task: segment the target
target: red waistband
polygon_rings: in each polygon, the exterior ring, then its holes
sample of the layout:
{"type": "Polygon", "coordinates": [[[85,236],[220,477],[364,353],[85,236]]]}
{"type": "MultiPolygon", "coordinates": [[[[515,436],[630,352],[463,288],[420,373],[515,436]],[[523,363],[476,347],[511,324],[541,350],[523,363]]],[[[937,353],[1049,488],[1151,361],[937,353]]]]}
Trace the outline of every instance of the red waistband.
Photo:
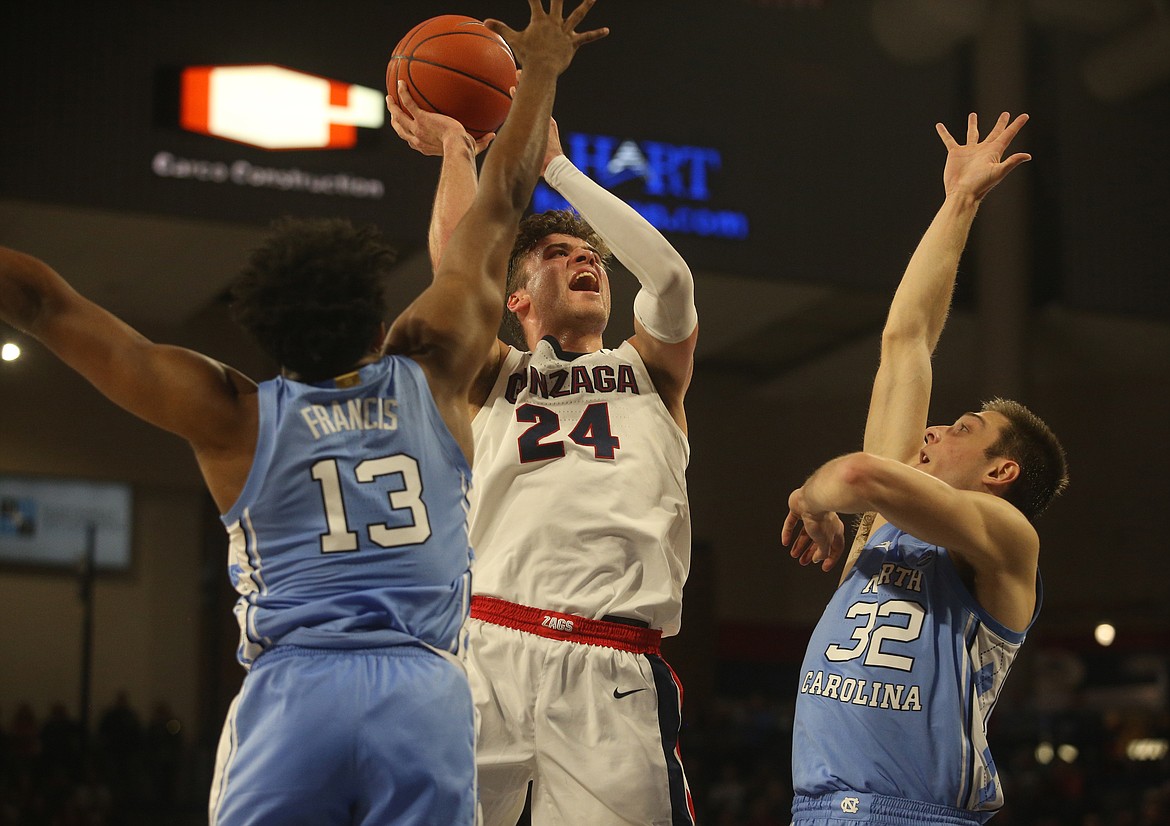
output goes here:
{"type": "Polygon", "coordinates": [[[602,646],[639,654],[659,654],[662,634],[660,630],[588,618],[516,604],[492,597],[472,596],[470,617],[486,622],[530,633],[547,638],[589,645],[602,646]]]}

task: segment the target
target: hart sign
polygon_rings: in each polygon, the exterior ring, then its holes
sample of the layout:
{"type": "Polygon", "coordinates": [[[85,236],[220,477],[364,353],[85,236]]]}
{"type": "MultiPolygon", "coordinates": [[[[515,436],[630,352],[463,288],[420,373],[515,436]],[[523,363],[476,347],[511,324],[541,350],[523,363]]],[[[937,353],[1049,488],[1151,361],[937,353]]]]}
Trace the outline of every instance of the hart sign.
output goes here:
{"type": "MultiPolygon", "coordinates": [[[[606,136],[571,133],[564,140],[566,154],[572,163],[608,190],[631,181],[641,188],[641,197],[625,198],[626,202],[658,229],[665,232],[703,237],[743,240],[749,236],[750,221],[743,211],[717,207],[712,201],[711,182],[722,166],[722,154],[716,148],[668,144],[657,141],[637,141],[606,136]]],[[[557,193],[542,182],[537,187],[533,199],[535,211],[565,208],[569,204],[557,193]]]]}
{"type": "Polygon", "coordinates": [[[384,94],[378,90],[324,78],[276,65],[238,65],[234,66],[197,66],[184,69],[181,78],[180,125],[189,131],[269,149],[304,149],[349,148],[356,144],[358,127],[376,128],[384,124],[384,94]]]}

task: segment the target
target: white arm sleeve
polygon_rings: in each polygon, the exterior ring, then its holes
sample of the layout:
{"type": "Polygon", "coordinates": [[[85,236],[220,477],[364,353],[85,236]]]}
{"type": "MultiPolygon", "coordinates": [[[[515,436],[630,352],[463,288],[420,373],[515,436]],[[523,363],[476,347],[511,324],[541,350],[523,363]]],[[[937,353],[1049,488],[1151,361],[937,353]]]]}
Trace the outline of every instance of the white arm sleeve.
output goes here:
{"type": "Polygon", "coordinates": [[[606,243],[613,253],[638,279],[642,286],[634,301],[634,315],[645,330],[657,340],[667,343],[678,343],[689,337],[697,325],[697,313],[694,301],[694,280],[687,264],[664,236],[630,206],[578,170],[563,154],[549,162],[544,174],[545,180],[573,206],[606,243]]]}

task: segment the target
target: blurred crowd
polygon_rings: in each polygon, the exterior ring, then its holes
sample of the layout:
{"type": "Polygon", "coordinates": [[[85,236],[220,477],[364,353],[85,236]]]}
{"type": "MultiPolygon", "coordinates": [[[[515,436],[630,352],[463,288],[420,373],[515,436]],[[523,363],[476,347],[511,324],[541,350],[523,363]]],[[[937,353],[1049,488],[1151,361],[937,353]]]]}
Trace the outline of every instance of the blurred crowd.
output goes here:
{"type": "MultiPolygon", "coordinates": [[[[183,723],[161,702],[143,720],[124,694],[98,715],[90,733],[59,702],[40,720],[28,703],[0,715],[0,826],[190,826],[206,823],[205,803],[211,768],[211,748],[185,739],[183,723]]],[[[1138,737],[1155,744],[1170,738],[1170,715],[1080,710],[1055,713],[1019,706],[999,709],[992,720],[991,747],[1004,778],[1007,806],[991,821],[997,826],[1170,826],[1170,756],[1158,749],[1135,758],[1129,745],[1138,737]]],[[[791,815],[790,756],[793,699],[758,691],[717,695],[706,707],[688,707],[681,743],[699,823],[705,826],[788,826],[791,815]]]]}
{"type": "Polygon", "coordinates": [[[91,732],[69,713],[64,703],[54,703],[43,720],[38,718],[30,704],[22,704],[0,720],[0,826],[177,826],[181,824],[206,822],[206,789],[196,805],[190,785],[183,780],[191,775],[193,760],[180,722],[164,703],[157,704],[144,722],[124,694],[100,714],[91,732]]]}
{"type": "MultiPolygon", "coordinates": [[[[1170,757],[1164,753],[1159,759],[1133,760],[1125,748],[1139,728],[1151,743],[1170,738],[1170,716],[1163,712],[1135,727],[1125,714],[1085,712],[1050,715],[1031,709],[1000,709],[993,716],[989,733],[991,749],[1004,780],[1006,805],[990,822],[996,826],[1170,826],[1170,757]]],[[[791,817],[790,753],[793,698],[774,699],[755,692],[746,696],[718,698],[704,714],[685,727],[682,743],[684,761],[694,794],[698,822],[706,826],[788,826],[791,817]]]]}

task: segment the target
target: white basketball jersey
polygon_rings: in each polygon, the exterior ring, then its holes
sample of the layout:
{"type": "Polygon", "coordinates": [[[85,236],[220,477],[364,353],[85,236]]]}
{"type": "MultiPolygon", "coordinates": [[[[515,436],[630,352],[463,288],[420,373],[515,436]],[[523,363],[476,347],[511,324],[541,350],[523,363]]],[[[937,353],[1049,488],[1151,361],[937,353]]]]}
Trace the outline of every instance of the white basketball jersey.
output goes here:
{"type": "Polygon", "coordinates": [[[541,341],[532,353],[510,349],[487,401],[473,421],[475,453],[469,536],[476,553],[472,592],[527,605],[598,619],[609,615],[644,621],[669,636],[679,631],[682,593],[690,562],[690,520],[685,477],[690,452],[686,437],[661,401],[636,350],[630,343],[588,354],[562,353],[551,337],[541,341]]]}

